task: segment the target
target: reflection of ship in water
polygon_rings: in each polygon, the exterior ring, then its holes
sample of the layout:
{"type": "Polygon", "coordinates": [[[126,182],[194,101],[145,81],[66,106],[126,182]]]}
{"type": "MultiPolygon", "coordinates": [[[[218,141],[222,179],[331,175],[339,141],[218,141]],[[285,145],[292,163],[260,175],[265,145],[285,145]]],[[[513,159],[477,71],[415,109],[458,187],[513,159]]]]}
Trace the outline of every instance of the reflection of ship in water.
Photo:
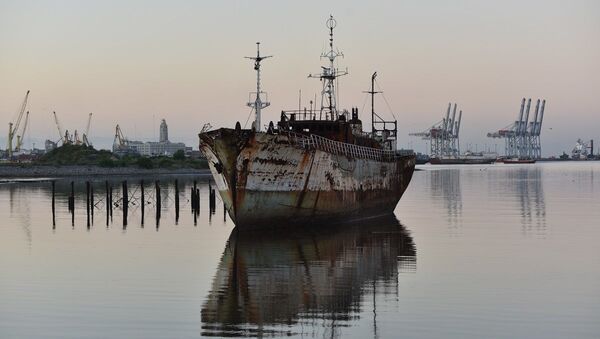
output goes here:
{"type": "Polygon", "coordinates": [[[247,232],[235,229],[230,236],[213,282],[213,287],[202,309],[203,335],[234,336],[289,334],[296,331],[288,328],[282,330],[280,326],[293,326],[300,323],[311,324],[320,321],[333,332],[347,320],[357,318],[366,287],[376,286],[376,294],[397,293],[398,271],[413,271],[416,266],[415,247],[411,237],[394,216],[334,227],[298,228],[285,231],[259,231],[247,232]]]}
{"type": "Polygon", "coordinates": [[[455,225],[462,215],[463,204],[462,203],[461,180],[461,170],[452,168],[454,169],[445,169],[429,171],[430,175],[429,177],[431,190],[431,193],[433,200],[438,202],[442,201],[447,211],[449,223],[455,225]]]}

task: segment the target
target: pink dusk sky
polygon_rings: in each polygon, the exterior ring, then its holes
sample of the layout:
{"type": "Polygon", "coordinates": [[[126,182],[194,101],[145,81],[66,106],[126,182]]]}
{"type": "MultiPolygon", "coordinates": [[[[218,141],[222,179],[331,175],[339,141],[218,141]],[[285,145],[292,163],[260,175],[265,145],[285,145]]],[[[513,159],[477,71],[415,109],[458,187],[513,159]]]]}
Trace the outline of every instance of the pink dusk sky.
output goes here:
{"type": "MultiPolygon", "coordinates": [[[[116,123],[130,139],[149,140],[157,138],[160,119],[167,119],[171,141],[182,141],[197,148],[197,133],[206,122],[215,127],[233,127],[236,121],[245,122],[249,114],[248,93],[255,88],[255,74],[251,62],[243,57],[255,54],[255,42],[260,41],[262,52],[275,56],[263,62],[263,86],[272,105],[264,110],[263,121],[277,120],[282,109],[297,109],[299,89],[304,107],[321,90],[319,81],[306,76],[319,71],[324,61],[318,59],[328,40],[325,22],[331,13],[336,19],[335,44],[346,56],[338,62],[350,74],[340,79],[340,108],[359,107],[364,123],[370,121],[363,91],[368,88],[371,72],[378,71],[378,82],[399,121],[400,146],[425,152],[425,142],[408,136],[408,132],[421,131],[441,119],[449,102],[456,102],[463,111],[461,146],[503,150],[503,142],[486,138],[487,132],[503,128],[516,119],[522,97],[547,99],[542,138],[543,156],[569,152],[578,138],[600,140],[600,1],[209,1],[0,1],[0,119],[6,128],[15,115],[26,91],[30,90],[30,126],[25,146],[42,148],[45,139],[59,139],[51,111],[56,111],[64,129],[83,131],[89,111],[93,113],[90,139],[98,149],[111,147],[116,123]]],[[[377,102],[380,114],[392,116],[383,99],[377,102]]],[[[6,143],[6,133],[0,133],[0,142],[6,143]]]]}

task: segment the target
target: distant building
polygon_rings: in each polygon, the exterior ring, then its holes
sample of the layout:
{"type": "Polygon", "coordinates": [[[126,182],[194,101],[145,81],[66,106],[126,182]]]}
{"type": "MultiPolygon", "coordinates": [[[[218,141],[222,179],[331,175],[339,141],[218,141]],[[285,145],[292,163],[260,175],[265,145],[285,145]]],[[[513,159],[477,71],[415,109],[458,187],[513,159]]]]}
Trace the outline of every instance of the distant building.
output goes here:
{"type": "Polygon", "coordinates": [[[46,140],[45,143],[45,152],[47,153],[57,148],[57,144],[54,142],[50,140],[46,140]]]}
{"type": "MultiPolygon", "coordinates": [[[[191,151],[191,147],[187,147],[184,143],[169,142],[168,137],[168,127],[164,118],[162,119],[159,130],[159,141],[155,142],[127,141],[126,149],[127,153],[136,153],[145,156],[173,156],[173,154],[179,150],[186,152],[191,151]]],[[[113,145],[113,151],[123,153],[122,147],[118,147],[120,145],[113,145]]]]}
{"type": "Polygon", "coordinates": [[[168,127],[166,123],[165,119],[162,119],[160,126],[160,133],[159,142],[164,143],[165,143],[169,142],[168,137],[168,127]]]}

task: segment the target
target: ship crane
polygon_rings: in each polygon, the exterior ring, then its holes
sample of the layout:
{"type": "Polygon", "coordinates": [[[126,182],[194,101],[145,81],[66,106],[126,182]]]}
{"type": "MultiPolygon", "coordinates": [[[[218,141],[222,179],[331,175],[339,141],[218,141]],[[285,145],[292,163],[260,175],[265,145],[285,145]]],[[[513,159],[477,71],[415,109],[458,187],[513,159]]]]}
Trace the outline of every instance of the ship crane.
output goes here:
{"type": "Polygon", "coordinates": [[[445,117],[440,120],[424,131],[409,133],[409,136],[414,136],[419,137],[430,142],[430,157],[446,157],[455,158],[460,155],[460,144],[459,135],[462,117],[462,110],[459,110],[458,119],[456,119],[457,104],[455,103],[453,107],[451,103],[449,103],[445,117]],[[451,109],[452,111],[452,116],[450,116],[451,109]]]}
{"type": "Polygon", "coordinates": [[[538,99],[536,103],[533,119],[529,121],[530,110],[531,106],[531,98],[527,99],[523,98],[521,103],[521,107],[517,119],[511,124],[499,130],[488,133],[486,137],[505,139],[505,157],[524,160],[531,159],[537,159],[541,158],[541,141],[540,137],[546,101],[538,99]]]}
{"type": "Polygon", "coordinates": [[[9,122],[9,129],[7,141],[7,152],[10,159],[13,155],[13,141],[16,135],[17,137],[17,144],[14,150],[20,150],[21,145],[27,124],[28,116],[29,112],[27,112],[24,127],[20,133],[20,137],[17,133],[19,129],[27,104],[30,91],[28,90],[17,114],[16,122],[9,122]]]}

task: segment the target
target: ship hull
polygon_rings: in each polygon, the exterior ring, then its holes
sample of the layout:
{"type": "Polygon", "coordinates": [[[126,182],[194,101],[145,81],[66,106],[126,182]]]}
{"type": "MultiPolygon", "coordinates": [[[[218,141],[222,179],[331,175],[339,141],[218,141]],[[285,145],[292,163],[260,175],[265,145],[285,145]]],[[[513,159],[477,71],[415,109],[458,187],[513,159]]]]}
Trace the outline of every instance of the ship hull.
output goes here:
{"type": "Polygon", "coordinates": [[[440,165],[452,165],[457,164],[467,165],[490,164],[494,163],[496,159],[490,158],[431,158],[430,161],[431,164],[440,165]]]}
{"type": "Polygon", "coordinates": [[[506,164],[532,164],[536,163],[536,160],[534,159],[504,159],[500,162],[502,162],[506,164]]]}
{"type": "Polygon", "coordinates": [[[276,227],[327,221],[332,223],[391,214],[408,185],[414,172],[415,156],[409,155],[386,161],[365,157],[349,156],[340,149],[329,151],[295,143],[289,135],[258,133],[246,130],[221,129],[200,134],[200,148],[207,158],[212,174],[229,215],[236,225],[243,228],[264,227],[276,227]]]}

